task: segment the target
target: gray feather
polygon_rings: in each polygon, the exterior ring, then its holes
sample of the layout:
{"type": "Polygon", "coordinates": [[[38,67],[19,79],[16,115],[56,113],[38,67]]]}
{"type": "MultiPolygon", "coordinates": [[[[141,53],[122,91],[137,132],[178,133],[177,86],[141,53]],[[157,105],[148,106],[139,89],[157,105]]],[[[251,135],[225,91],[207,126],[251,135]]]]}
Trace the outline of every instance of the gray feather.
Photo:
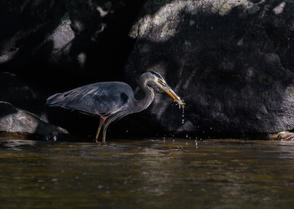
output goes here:
{"type": "Polygon", "coordinates": [[[100,115],[104,116],[111,115],[128,107],[127,103],[134,98],[133,92],[131,87],[127,84],[122,82],[98,82],[73,89],[69,91],[62,93],[58,93],[51,96],[47,99],[47,106],[55,106],[65,108],[65,109],[76,110],[87,113],[93,115],[100,115]]]}

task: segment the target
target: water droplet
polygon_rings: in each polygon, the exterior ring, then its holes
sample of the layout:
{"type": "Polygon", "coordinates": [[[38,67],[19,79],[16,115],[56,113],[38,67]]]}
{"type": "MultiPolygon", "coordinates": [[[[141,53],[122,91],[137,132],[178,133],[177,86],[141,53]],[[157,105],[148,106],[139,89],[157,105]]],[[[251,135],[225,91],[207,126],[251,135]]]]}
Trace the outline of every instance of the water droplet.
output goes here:
{"type": "Polygon", "coordinates": [[[196,139],[195,141],[195,147],[197,150],[198,147],[198,143],[196,139]]]}
{"type": "Polygon", "coordinates": [[[59,180],[56,178],[52,178],[51,181],[53,182],[57,182],[59,180]]]}
{"type": "Polygon", "coordinates": [[[184,125],[185,121],[185,113],[184,115],[185,111],[184,113],[184,108],[182,108],[182,113],[181,124],[184,125]]]}

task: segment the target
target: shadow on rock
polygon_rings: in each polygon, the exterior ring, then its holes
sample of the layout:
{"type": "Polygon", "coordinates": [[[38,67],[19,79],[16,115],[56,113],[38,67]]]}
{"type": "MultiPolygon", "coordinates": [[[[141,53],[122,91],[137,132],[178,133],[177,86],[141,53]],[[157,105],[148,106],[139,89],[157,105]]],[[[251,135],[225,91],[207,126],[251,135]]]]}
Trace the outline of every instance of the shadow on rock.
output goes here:
{"type": "Polygon", "coordinates": [[[291,1],[233,1],[231,5],[226,1],[156,1],[150,0],[146,4],[140,17],[132,30],[131,34],[137,41],[126,68],[126,74],[130,81],[145,71],[152,70],[160,72],[165,77],[167,81],[186,102],[185,117],[185,125],[180,124],[181,117],[178,110],[168,103],[167,97],[159,96],[148,111],[144,113],[145,123],[151,126],[155,123],[162,130],[172,132],[220,135],[224,133],[233,135],[238,134],[270,133],[294,129],[294,109],[293,52],[293,42],[291,38],[294,34],[293,25],[294,17],[293,13],[294,5],[291,1]]]}

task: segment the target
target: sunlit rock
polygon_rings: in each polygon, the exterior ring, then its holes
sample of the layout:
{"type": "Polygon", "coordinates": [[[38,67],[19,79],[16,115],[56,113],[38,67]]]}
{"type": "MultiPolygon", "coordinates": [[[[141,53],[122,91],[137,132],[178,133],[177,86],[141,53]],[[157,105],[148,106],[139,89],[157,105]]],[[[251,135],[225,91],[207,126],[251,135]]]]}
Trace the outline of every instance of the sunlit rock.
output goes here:
{"type": "Polygon", "coordinates": [[[67,131],[64,129],[50,124],[43,121],[36,115],[27,111],[18,108],[7,102],[0,101],[0,132],[16,133],[20,133],[33,134],[40,135],[48,137],[52,137],[56,136],[60,134],[67,134],[67,131]]]}
{"type": "Polygon", "coordinates": [[[286,5],[286,2],[284,1],[282,2],[277,6],[273,9],[273,12],[277,15],[281,14],[283,11],[286,5]]]}

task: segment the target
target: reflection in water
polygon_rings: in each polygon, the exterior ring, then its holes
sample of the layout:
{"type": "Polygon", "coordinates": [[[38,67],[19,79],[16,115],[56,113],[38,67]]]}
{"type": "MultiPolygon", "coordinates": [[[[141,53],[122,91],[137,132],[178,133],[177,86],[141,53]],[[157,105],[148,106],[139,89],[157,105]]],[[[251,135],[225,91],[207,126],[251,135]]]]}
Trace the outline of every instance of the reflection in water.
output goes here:
{"type": "Polygon", "coordinates": [[[162,208],[276,208],[292,208],[294,201],[294,142],[266,141],[218,140],[199,141],[196,148],[194,140],[166,140],[113,141],[103,146],[90,143],[50,143],[20,140],[0,140],[0,191],[1,207],[6,208],[162,208]]]}
{"type": "Polygon", "coordinates": [[[1,147],[6,148],[8,148],[12,150],[19,151],[23,150],[22,149],[22,147],[29,146],[33,146],[37,143],[35,141],[27,140],[20,140],[16,139],[14,140],[0,141],[0,149],[1,147]]]}

